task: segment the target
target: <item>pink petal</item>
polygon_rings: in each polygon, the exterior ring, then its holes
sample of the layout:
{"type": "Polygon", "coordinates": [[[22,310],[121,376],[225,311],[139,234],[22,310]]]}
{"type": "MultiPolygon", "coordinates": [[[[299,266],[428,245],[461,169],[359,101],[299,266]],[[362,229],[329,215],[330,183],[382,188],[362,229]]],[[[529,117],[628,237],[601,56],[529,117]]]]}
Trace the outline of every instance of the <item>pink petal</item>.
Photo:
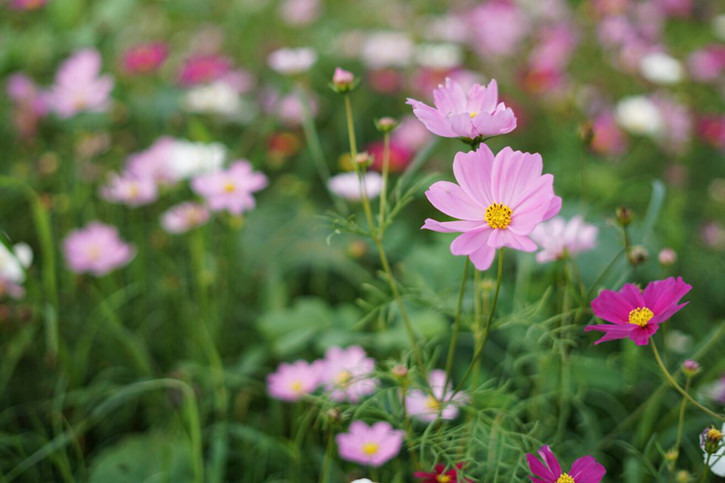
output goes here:
{"type": "Polygon", "coordinates": [[[495,157],[493,164],[491,177],[493,194],[497,202],[506,204],[513,208],[512,204],[516,201],[519,194],[528,192],[541,176],[543,163],[540,155],[536,154],[523,153],[519,151],[514,151],[509,147],[505,147],[495,157]]]}
{"type": "Polygon", "coordinates": [[[643,296],[646,306],[656,314],[660,314],[671,308],[686,294],[691,290],[692,286],[684,282],[680,276],[676,279],[670,277],[664,280],[654,281],[648,284],[644,291],[643,296]]]}
{"type": "Polygon", "coordinates": [[[453,171],[455,178],[463,190],[473,199],[477,201],[484,210],[491,204],[497,201],[493,199],[491,192],[491,179],[490,175],[494,161],[494,156],[491,150],[485,144],[481,144],[478,150],[474,152],[459,152],[455,155],[453,165],[453,171]]]}
{"type": "Polygon", "coordinates": [[[470,260],[474,265],[477,270],[483,271],[488,269],[491,265],[497,251],[486,244],[487,245],[481,247],[477,250],[469,255],[470,260]]]}
{"type": "Polygon", "coordinates": [[[501,230],[494,230],[488,242],[489,246],[495,248],[499,248],[506,246],[518,250],[529,252],[536,251],[538,247],[533,241],[526,236],[518,235],[507,229],[501,230]]]}
{"type": "Polygon", "coordinates": [[[434,134],[444,137],[458,137],[451,128],[444,115],[439,111],[419,101],[412,99],[408,99],[407,103],[413,106],[413,111],[416,117],[424,124],[426,128],[434,134]]]}
{"type": "Polygon", "coordinates": [[[626,338],[630,337],[631,332],[637,327],[635,324],[619,325],[602,324],[600,325],[590,325],[585,327],[585,331],[588,332],[594,330],[604,332],[604,336],[595,342],[595,345],[607,341],[626,338]]]}
{"type": "Polygon", "coordinates": [[[586,456],[576,460],[571,467],[570,475],[574,478],[577,483],[599,483],[606,472],[606,469],[591,456],[586,456]]]}
{"type": "Polygon", "coordinates": [[[609,290],[604,290],[592,301],[591,305],[594,315],[604,320],[617,324],[629,324],[629,312],[637,307],[619,293],[609,290]]]}
{"type": "Polygon", "coordinates": [[[486,223],[482,221],[470,221],[466,220],[458,221],[441,222],[428,218],[422,227],[422,229],[428,229],[434,231],[445,233],[460,232],[466,232],[487,227],[486,223]]]}
{"type": "Polygon", "coordinates": [[[486,136],[492,136],[509,133],[515,129],[517,125],[517,121],[515,115],[511,109],[507,109],[490,114],[480,114],[473,118],[473,123],[475,130],[479,135],[486,136]]]}
{"type": "Polygon", "coordinates": [[[450,125],[451,129],[456,135],[458,137],[475,138],[477,134],[474,129],[473,123],[469,113],[464,112],[460,113],[450,114],[447,119],[450,125]]]}
{"type": "Polygon", "coordinates": [[[444,181],[440,181],[433,184],[425,193],[429,201],[440,211],[449,216],[465,220],[482,220],[486,209],[477,203],[459,186],[453,183],[444,181]]]}
{"type": "Polygon", "coordinates": [[[491,113],[495,110],[498,100],[498,90],[497,83],[493,78],[487,87],[477,84],[472,85],[468,92],[468,103],[467,110],[470,112],[485,113],[491,113]]]}
{"type": "Polygon", "coordinates": [[[470,255],[482,247],[487,245],[492,232],[489,228],[484,228],[486,229],[477,230],[464,233],[460,235],[452,241],[450,248],[453,255],[470,255]]]}
{"type": "Polygon", "coordinates": [[[445,78],[445,85],[441,85],[433,91],[434,101],[436,108],[444,114],[466,112],[467,102],[464,91],[458,83],[449,78],[445,78]]]}

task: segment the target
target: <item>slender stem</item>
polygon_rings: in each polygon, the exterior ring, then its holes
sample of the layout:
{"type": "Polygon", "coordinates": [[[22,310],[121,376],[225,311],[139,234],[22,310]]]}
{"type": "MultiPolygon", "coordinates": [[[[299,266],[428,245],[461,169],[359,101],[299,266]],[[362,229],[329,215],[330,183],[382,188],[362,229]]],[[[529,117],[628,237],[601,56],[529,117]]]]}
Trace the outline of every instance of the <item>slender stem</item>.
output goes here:
{"type": "MultiPolygon", "coordinates": [[[[451,372],[453,364],[460,323],[462,308],[462,303],[469,274],[470,260],[467,256],[464,265],[462,278],[459,290],[456,309],[456,312],[449,345],[446,365],[445,369],[446,373],[444,388],[448,388],[448,385],[451,379],[451,372]]],[[[443,404],[441,404],[441,412],[443,408],[443,404]]]]}
{"type": "Polygon", "coordinates": [[[330,465],[333,457],[334,440],[332,428],[328,433],[328,439],[326,447],[325,457],[319,483],[327,483],[330,465]]]}
{"type": "Polygon", "coordinates": [[[670,373],[668,372],[661,359],[655,344],[653,340],[650,340],[650,344],[652,348],[655,358],[663,374],[670,384],[687,399],[694,405],[704,412],[721,421],[725,422],[725,416],[715,413],[698,402],[676,382],[670,373]]]}
{"type": "MultiPolygon", "coordinates": [[[[673,471],[679,455],[679,450],[681,439],[682,434],[685,410],[687,403],[687,399],[683,396],[679,411],[678,426],[675,445],[674,448],[674,457],[670,463],[670,471],[673,471]]],[[[688,375],[686,380],[685,391],[689,393],[690,386],[691,382],[691,376],[688,375]]]]}
{"type": "Polygon", "coordinates": [[[710,462],[712,454],[708,453],[707,459],[705,463],[705,468],[704,468],[702,477],[700,481],[701,483],[707,481],[707,477],[709,473],[710,467],[710,462]]]}
{"type": "Polygon", "coordinates": [[[382,177],[382,185],[380,197],[379,228],[381,235],[385,228],[386,200],[387,202],[387,188],[389,171],[390,151],[390,132],[385,132],[383,136],[383,141],[384,145],[383,150],[382,177]]]}

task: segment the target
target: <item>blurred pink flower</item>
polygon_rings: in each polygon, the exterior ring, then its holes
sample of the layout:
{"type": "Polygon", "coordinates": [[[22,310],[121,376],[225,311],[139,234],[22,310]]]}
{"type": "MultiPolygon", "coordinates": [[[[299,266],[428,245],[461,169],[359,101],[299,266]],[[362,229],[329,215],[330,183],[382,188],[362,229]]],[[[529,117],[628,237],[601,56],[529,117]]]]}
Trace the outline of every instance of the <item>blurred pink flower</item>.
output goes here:
{"type": "Polygon", "coordinates": [[[418,120],[414,115],[408,115],[403,117],[398,125],[391,135],[391,141],[410,151],[415,152],[422,148],[430,142],[432,136],[423,123],[418,120]]]}
{"type": "Polygon", "coordinates": [[[255,172],[250,162],[246,160],[237,160],[226,170],[220,170],[200,175],[192,179],[191,184],[193,191],[205,198],[210,210],[214,211],[225,210],[235,215],[239,215],[248,210],[254,208],[256,204],[252,194],[266,187],[268,182],[266,176],[259,172],[255,172]]]}
{"type": "Polygon", "coordinates": [[[361,421],[353,421],[350,425],[347,433],[338,434],[335,439],[338,446],[340,457],[345,460],[354,462],[369,466],[377,467],[382,465],[399,453],[405,433],[401,430],[394,430],[388,422],[378,422],[370,426],[361,421]]]}
{"type": "Polygon", "coordinates": [[[725,151],[725,116],[717,115],[702,115],[697,123],[697,132],[698,136],[711,146],[725,151]]]}
{"type": "Polygon", "coordinates": [[[693,10],[693,0],[655,0],[655,4],[669,16],[684,18],[689,16],[693,10]]]}
{"type": "Polygon", "coordinates": [[[600,483],[607,470],[591,456],[586,456],[578,459],[573,463],[571,468],[567,474],[563,472],[559,463],[548,445],[544,445],[538,450],[539,458],[529,452],[526,456],[527,461],[531,471],[534,476],[530,476],[532,483],[600,483]]]}
{"type": "MultiPolygon", "coordinates": [[[[412,159],[414,153],[399,143],[391,140],[389,148],[389,172],[399,172],[405,169],[412,159]]],[[[374,158],[370,168],[377,171],[382,171],[383,164],[384,144],[381,140],[370,144],[365,147],[364,151],[374,158]]]]}
{"type": "Polygon", "coordinates": [[[526,37],[531,31],[531,21],[524,11],[517,6],[515,2],[504,0],[493,0],[479,5],[471,10],[465,17],[470,25],[469,29],[471,36],[470,42],[473,49],[477,51],[482,58],[488,60],[489,57],[510,56],[515,55],[526,37]]]}
{"type": "Polygon", "coordinates": [[[338,347],[330,347],[325,354],[325,358],[316,362],[322,383],[333,401],[344,401],[357,402],[363,397],[370,394],[376,390],[379,384],[378,379],[370,377],[375,367],[375,360],[368,357],[362,347],[355,345],[345,349],[338,347]]]}
{"type": "Polygon", "coordinates": [[[210,214],[207,208],[198,203],[190,202],[183,202],[168,209],[161,217],[161,225],[164,230],[169,233],[176,234],[184,233],[192,229],[202,225],[208,221],[210,214]]]}
{"type": "Polygon", "coordinates": [[[590,145],[591,149],[598,153],[607,155],[614,154],[621,154],[625,152],[627,148],[627,140],[625,135],[619,128],[611,111],[606,110],[595,117],[592,123],[593,135],[590,145]]]}
{"type": "Polygon", "coordinates": [[[694,126],[694,122],[692,114],[689,107],[685,104],[680,102],[673,97],[661,92],[658,92],[651,96],[651,100],[659,111],[664,125],[664,134],[658,141],[660,145],[669,151],[673,151],[680,154],[684,152],[692,138],[694,126]]]}
{"type": "Polygon", "coordinates": [[[566,68],[573,52],[577,45],[578,37],[575,32],[573,26],[567,23],[562,23],[555,26],[543,29],[537,36],[537,41],[529,56],[529,67],[539,70],[551,70],[560,71],[566,68]]]}
{"type": "Polygon", "coordinates": [[[267,376],[267,390],[269,395],[274,398],[286,401],[296,401],[316,390],[319,385],[319,372],[315,366],[303,360],[299,360],[291,364],[287,363],[281,363],[278,367],[276,372],[272,373],[267,376]]]}
{"type": "Polygon", "coordinates": [[[267,60],[269,67],[280,74],[289,75],[299,74],[308,70],[317,60],[317,52],[313,49],[306,46],[301,48],[285,48],[274,51],[269,55],[267,60]]]}
{"type": "Polygon", "coordinates": [[[46,4],[48,0],[10,0],[9,4],[10,8],[17,10],[34,10],[40,8],[46,4]]]}
{"type": "Polygon", "coordinates": [[[48,114],[48,107],[46,99],[47,95],[35,84],[35,82],[23,73],[14,73],[7,78],[6,90],[9,98],[13,101],[14,108],[13,115],[13,122],[21,137],[26,138],[32,138],[36,134],[39,120],[48,114]]]}
{"type": "Polygon", "coordinates": [[[646,345],[652,335],[658,331],[660,325],[685,306],[687,302],[678,305],[679,300],[691,290],[692,286],[683,281],[681,277],[676,278],[670,277],[666,279],[650,282],[643,292],[635,284],[625,284],[618,293],[610,290],[604,290],[592,301],[591,306],[595,316],[612,323],[611,324],[589,325],[584,330],[588,332],[594,330],[604,332],[604,336],[594,343],[598,344],[607,341],[626,338],[633,340],[637,345],[646,345]]]}
{"type": "Polygon", "coordinates": [[[165,136],[159,138],[148,148],[142,151],[129,155],[125,164],[125,168],[128,173],[140,179],[150,179],[159,184],[170,183],[176,180],[175,179],[169,168],[173,154],[175,141],[173,138],[165,136]]]}
{"type": "Polygon", "coordinates": [[[194,55],[186,59],[179,74],[179,81],[182,86],[189,86],[207,83],[219,79],[228,73],[231,69],[231,62],[228,58],[214,54],[208,55],[194,55]]]}
{"type": "Polygon", "coordinates": [[[302,26],[307,25],[317,20],[321,12],[321,4],[320,0],[284,0],[279,9],[280,16],[285,23],[294,26],[302,26]]]}
{"type": "Polygon", "coordinates": [[[453,395],[452,385],[449,380],[448,387],[444,388],[446,380],[446,373],[442,370],[437,369],[430,371],[428,378],[432,395],[419,389],[412,389],[406,394],[405,403],[407,412],[410,416],[426,422],[434,421],[439,417],[444,420],[451,420],[457,418],[459,413],[458,406],[467,402],[468,397],[464,394],[460,393],[453,395]]]}
{"type": "Polygon", "coordinates": [[[131,47],[126,50],[123,55],[122,64],[125,71],[131,74],[144,74],[154,72],[161,66],[168,56],[168,48],[164,43],[153,43],[139,44],[131,47]]]}
{"type": "Polygon", "coordinates": [[[451,243],[451,252],[455,255],[468,255],[478,270],[485,270],[490,267],[497,249],[506,246],[519,250],[531,252],[538,248],[529,236],[538,224],[556,215],[561,208],[561,199],[554,194],[553,185],[554,177],[550,174],[542,174],[542,160],[539,154],[522,153],[506,147],[495,156],[486,145],[482,144],[477,151],[456,153],[453,164],[453,171],[458,184],[445,181],[436,182],[426,192],[427,198],[437,209],[450,216],[461,220],[442,222],[427,218],[422,228],[442,232],[463,232],[451,243]]]}
{"type": "Polygon", "coordinates": [[[498,88],[495,80],[491,80],[488,86],[474,84],[468,91],[467,96],[460,85],[448,77],[444,85],[440,85],[434,92],[435,109],[419,101],[408,98],[407,103],[413,106],[413,112],[424,125],[434,134],[444,137],[456,137],[470,139],[484,138],[510,132],[516,128],[516,118],[512,110],[503,103],[498,103],[498,88]]]}
{"type": "Polygon", "coordinates": [[[544,263],[573,256],[584,251],[592,250],[596,245],[598,229],[596,226],[584,223],[582,217],[578,215],[571,218],[568,222],[558,216],[538,225],[529,237],[543,248],[536,256],[536,260],[540,263],[544,263]]]}
{"type": "Polygon", "coordinates": [[[125,204],[131,207],[136,207],[148,204],[153,202],[157,199],[158,195],[157,187],[155,181],[149,177],[139,177],[127,172],[120,174],[112,174],[109,178],[108,183],[101,188],[100,193],[101,197],[110,202],[125,204]]]}
{"type": "Polygon", "coordinates": [[[58,114],[62,118],[68,118],[80,112],[86,111],[95,112],[102,112],[108,110],[110,93],[114,85],[113,79],[108,75],[100,76],[101,64],[101,54],[94,49],[83,49],[75,53],[61,65],[56,75],[55,82],[47,96],[47,101],[51,110],[58,114]]]}
{"type": "Polygon", "coordinates": [[[65,257],[71,271],[78,273],[88,272],[96,276],[102,276],[114,270],[127,264],[135,255],[135,249],[120,239],[116,228],[99,222],[91,222],[85,228],[72,231],[65,239],[63,244],[65,257]]]}
{"type": "MultiPolygon", "coordinates": [[[[361,193],[360,180],[356,172],[346,172],[331,177],[328,181],[328,189],[333,193],[349,201],[360,201],[362,196],[361,193]]],[[[364,186],[368,199],[374,199],[378,197],[382,189],[382,178],[380,174],[374,171],[368,171],[362,175],[364,186]]]]}
{"type": "Polygon", "coordinates": [[[695,51],[690,54],[687,60],[687,64],[690,75],[695,80],[701,82],[716,82],[721,76],[725,68],[725,46],[714,44],[695,51]]]}

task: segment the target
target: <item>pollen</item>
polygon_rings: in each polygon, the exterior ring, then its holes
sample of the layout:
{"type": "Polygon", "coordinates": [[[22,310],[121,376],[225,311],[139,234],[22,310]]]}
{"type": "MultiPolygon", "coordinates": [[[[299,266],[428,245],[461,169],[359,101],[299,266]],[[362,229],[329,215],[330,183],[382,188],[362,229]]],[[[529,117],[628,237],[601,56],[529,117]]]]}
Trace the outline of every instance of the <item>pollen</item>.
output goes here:
{"type": "Polygon", "coordinates": [[[470,112],[470,118],[472,119],[476,117],[478,113],[479,112],[470,112]]]}
{"type": "Polygon", "coordinates": [[[290,386],[293,392],[298,393],[299,393],[302,391],[303,387],[302,383],[299,381],[293,381],[290,386]]]}
{"type": "Polygon", "coordinates": [[[378,444],[373,442],[368,442],[370,443],[365,443],[362,447],[362,449],[363,453],[369,456],[372,456],[378,452],[379,446],[378,444]]]}
{"type": "Polygon", "coordinates": [[[236,188],[235,187],[234,183],[230,182],[227,182],[224,187],[224,191],[228,192],[229,193],[234,192],[236,188]]]}
{"type": "Polygon", "coordinates": [[[494,203],[489,205],[485,212],[484,217],[485,222],[493,229],[506,229],[511,222],[512,210],[507,205],[499,203],[494,203]]]}
{"type": "Polygon", "coordinates": [[[452,481],[452,477],[448,475],[445,474],[441,474],[436,476],[436,481],[440,483],[449,483],[452,481]]]}
{"type": "Polygon", "coordinates": [[[562,473],[556,481],[555,483],[576,483],[575,479],[567,473],[562,473]]]}
{"type": "Polygon", "coordinates": [[[342,386],[346,386],[350,383],[353,376],[352,375],[350,371],[346,370],[342,370],[335,378],[335,383],[338,385],[342,386]]]}
{"type": "Polygon", "coordinates": [[[439,412],[441,408],[441,402],[431,396],[429,396],[426,402],[426,406],[433,412],[439,412]]]}
{"type": "Polygon", "coordinates": [[[652,311],[646,307],[639,307],[634,309],[629,312],[628,323],[637,325],[640,327],[646,327],[649,321],[654,315],[652,311]]]}
{"type": "Polygon", "coordinates": [[[723,436],[723,434],[718,430],[714,428],[710,428],[708,431],[707,436],[708,439],[716,442],[722,440],[723,436]]]}

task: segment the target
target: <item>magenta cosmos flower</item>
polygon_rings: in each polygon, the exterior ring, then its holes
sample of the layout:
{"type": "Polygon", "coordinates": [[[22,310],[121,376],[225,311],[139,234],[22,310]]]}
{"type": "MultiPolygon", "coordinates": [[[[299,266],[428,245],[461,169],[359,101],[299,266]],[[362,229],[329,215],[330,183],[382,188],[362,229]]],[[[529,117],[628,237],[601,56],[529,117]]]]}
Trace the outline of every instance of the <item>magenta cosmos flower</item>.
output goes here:
{"type": "Polygon", "coordinates": [[[268,186],[266,175],[252,170],[252,166],[247,160],[241,160],[232,164],[229,169],[216,171],[198,176],[192,180],[191,186],[194,191],[205,199],[211,211],[226,210],[235,215],[239,215],[245,211],[254,208],[256,202],[251,194],[268,186]]]}
{"type": "Polygon", "coordinates": [[[135,249],[120,239],[116,228],[99,222],[91,222],[85,228],[72,231],[64,241],[64,252],[69,268],[73,271],[79,273],[88,272],[96,276],[102,276],[114,270],[127,264],[135,255],[135,249]]]}
{"type": "Polygon", "coordinates": [[[556,215],[561,208],[561,199],[554,194],[552,174],[542,174],[542,160],[539,154],[522,153],[506,147],[495,156],[485,144],[476,151],[456,154],[453,165],[453,171],[458,184],[445,181],[436,182],[426,192],[427,198],[439,211],[460,220],[443,222],[427,219],[422,228],[440,232],[462,232],[451,244],[451,252],[455,255],[468,255],[478,270],[487,270],[491,265],[496,249],[506,246],[519,250],[531,252],[537,250],[537,245],[528,237],[539,223],[556,215]]]}
{"type": "Polygon", "coordinates": [[[157,42],[155,43],[148,43],[135,45],[129,48],[123,53],[122,64],[125,71],[130,74],[147,74],[155,71],[161,66],[168,56],[169,50],[165,44],[157,42]]]}
{"type": "Polygon", "coordinates": [[[403,430],[394,430],[388,422],[378,422],[370,426],[361,421],[355,421],[350,424],[348,432],[336,435],[336,441],[341,459],[354,462],[369,466],[378,467],[397,455],[402,445],[404,434],[403,430]]]}
{"type": "Polygon", "coordinates": [[[69,118],[78,113],[84,111],[101,112],[107,110],[109,103],[109,96],[115,82],[109,75],[100,76],[101,64],[101,56],[99,52],[93,49],[84,49],[75,53],[61,65],[56,75],[55,82],[47,96],[48,106],[62,118],[69,118]]]}
{"type": "Polygon", "coordinates": [[[650,282],[643,292],[635,284],[625,284],[619,292],[604,289],[592,303],[592,310],[596,316],[613,324],[590,325],[585,328],[586,331],[597,330],[606,334],[594,344],[611,340],[629,338],[639,345],[646,345],[653,334],[657,332],[660,324],[668,319],[688,303],[678,304],[678,301],[693,288],[683,281],[681,277],[676,278],[670,277],[664,280],[650,282]]]}
{"type": "Polygon", "coordinates": [[[326,351],[324,359],[317,361],[317,366],[320,372],[320,376],[327,392],[330,392],[330,398],[334,401],[346,401],[355,402],[375,391],[379,384],[378,379],[372,378],[370,374],[374,371],[375,361],[366,354],[362,347],[356,345],[345,349],[338,347],[331,347],[326,351]]]}
{"type": "Polygon", "coordinates": [[[414,114],[432,133],[444,137],[475,139],[479,139],[511,132],[517,125],[515,116],[512,110],[503,103],[498,103],[498,90],[496,81],[492,79],[487,87],[477,84],[470,87],[467,96],[460,84],[447,77],[444,84],[433,91],[435,109],[419,101],[408,98],[407,103],[412,105],[414,114]]]}
{"type": "Polygon", "coordinates": [[[538,450],[541,461],[530,453],[526,455],[526,458],[533,476],[529,476],[533,483],[599,483],[607,470],[591,456],[586,456],[576,460],[568,473],[563,473],[559,463],[547,444],[538,450]]]}
{"type": "Polygon", "coordinates": [[[464,394],[460,393],[454,394],[451,383],[444,389],[446,378],[446,374],[444,370],[437,369],[430,371],[428,379],[432,395],[418,389],[411,390],[407,393],[405,401],[406,410],[409,415],[422,421],[429,422],[436,420],[439,417],[444,420],[451,420],[457,418],[459,413],[458,405],[467,403],[468,397],[464,394]]]}
{"type": "Polygon", "coordinates": [[[319,372],[315,365],[302,360],[299,360],[291,364],[285,363],[280,364],[276,372],[268,375],[267,380],[267,386],[269,395],[277,399],[288,401],[296,401],[300,399],[304,396],[313,392],[319,385],[320,381],[319,376],[319,372]]]}

